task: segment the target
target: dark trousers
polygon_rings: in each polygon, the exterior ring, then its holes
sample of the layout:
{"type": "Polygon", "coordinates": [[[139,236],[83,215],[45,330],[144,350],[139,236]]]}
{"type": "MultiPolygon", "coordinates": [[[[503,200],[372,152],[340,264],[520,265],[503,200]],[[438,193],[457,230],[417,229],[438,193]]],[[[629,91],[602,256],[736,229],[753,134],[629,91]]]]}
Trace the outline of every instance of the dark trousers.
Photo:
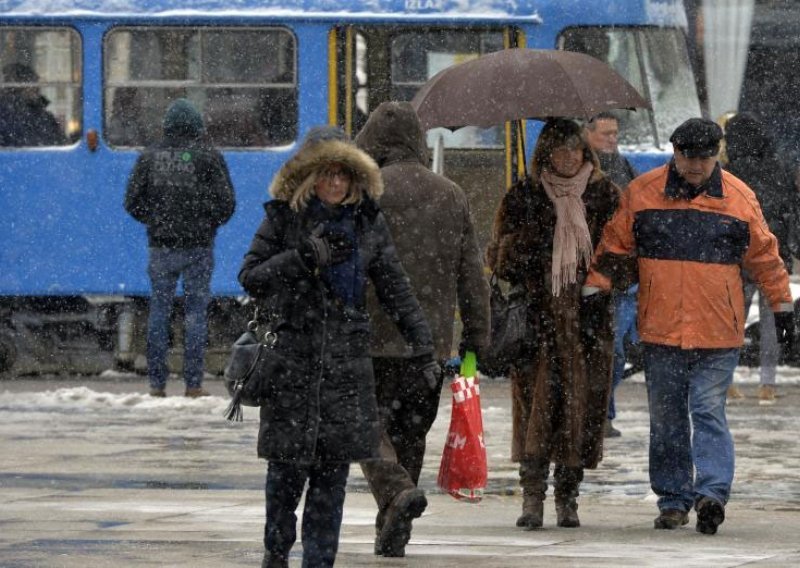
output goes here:
{"type": "Polygon", "coordinates": [[[302,521],[303,568],[314,568],[333,567],[336,556],[342,519],[346,485],[349,472],[349,464],[326,462],[315,464],[303,464],[269,461],[266,479],[266,519],[264,539],[264,547],[272,556],[287,558],[296,538],[296,511],[307,480],[309,485],[306,495],[302,521]]]}
{"type": "Polygon", "coordinates": [[[374,358],[373,363],[377,392],[377,399],[381,414],[383,433],[380,448],[381,459],[361,463],[362,470],[381,512],[385,510],[400,492],[416,487],[420,476],[426,447],[426,437],[437,415],[441,388],[441,382],[433,393],[420,386],[424,380],[405,358],[374,358]]]}

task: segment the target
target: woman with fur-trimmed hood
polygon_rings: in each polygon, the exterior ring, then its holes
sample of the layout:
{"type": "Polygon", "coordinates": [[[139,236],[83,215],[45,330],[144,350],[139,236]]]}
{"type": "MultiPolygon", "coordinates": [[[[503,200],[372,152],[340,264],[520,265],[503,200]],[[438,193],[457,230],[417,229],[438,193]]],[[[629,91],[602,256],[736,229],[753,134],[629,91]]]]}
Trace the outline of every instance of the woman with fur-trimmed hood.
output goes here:
{"type": "Polygon", "coordinates": [[[387,224],[375,201],[382,191],[381,171],[372,159],[350,142],[339,128],[321,127],[311,131],[296,154],[286,162],[273,179],[269,190],[273,199],[265,204],[266,216],[255,235],[238,277],[243,287],[256,300],[263,318],[259,326],[275,333],[278,339],[268,358],[266,373],[271,378],[260,413],[258,455],[268,460],[266,487],[265,566],[288,566],[287,559],[295,538],[296,511],[306,480],[310,483],[304,507],[302,536],[305,566],[332,566],[336,556],[349,463],[378,457],[380,429],[369,343],[370,331],[365,299],[366,279],[371,278],[382,305],[401,330],[420,364],[429,373],[437,373],[431,333],[396,254],[387,224]]]}
{"type": "Polygon", "coordinates": [[[596,156],[582,137],[580,126],[569,119],[551,119],[544,125],[533,154],[529,176],[512,187],[505,196],[496,215],[487,261],[500,278],[525,289],[532,337],[528,351],[511,372],[513,424],[512,437],[512,460],[520,462],[520,481],[523,491],[523,512],[516,525],[529,530],[541,527],[550,464],[554,462],[554,492],[558,527],[578,527],[577,498],[584,468],[595,468],[602,456],[602,441],[610,389],[613,334],[610,307],[605,298],[590,307],[581,297],[581,286],[586,277],[590,260],[603,228],[617,207],[620,190],[601,172],[596,156]]]}

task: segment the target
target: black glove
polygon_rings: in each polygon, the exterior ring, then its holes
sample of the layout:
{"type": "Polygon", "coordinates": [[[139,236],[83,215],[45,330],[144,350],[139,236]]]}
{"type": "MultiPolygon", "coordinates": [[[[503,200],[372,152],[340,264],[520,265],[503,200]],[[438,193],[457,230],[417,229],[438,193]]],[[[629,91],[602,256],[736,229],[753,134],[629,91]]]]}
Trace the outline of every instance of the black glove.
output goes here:
{"type": "Polygon", "coordinates": [[[596,292],[590,295],[582,296],[580,302],[580,319],[581,335],[586,339],[592,342],[597,340],[601,331],[608,321],[608,315],[610,301],[608,295],[600,292],[596,292]]]}
{"type": "Polygon", "coordinates": [[[341,263],[348,259],[352,254],[354,250],[354,245],[352,240],[349,235],[342,231],[333,230],[323,236],[313,234],[299,244],[298,250],[305,264],[311,268],[318,267],[324,267],[341,263]]]}
{"type": "Polygon", "coordinates": [[[481,351],[479,347],[470,344],[463,340],[459,344],[458,350],[458,354],[461,359],[463,359],[468,351],[475,353],[477,361],[481,361],[480,360],[481,351]]]}
{"type": "Polygon", "coordinates": [[[442,372],[440,365],[434,359],[432,354],[418,355],[412,359],[412,365],[415,370],[424,381],[425,386],[431,391],[436,391],[439,389],[442,372]]]}
{"type": "Polygon", "coordinates": [[[777,340],[783,351],[786,353],[790,352],[794,343],[795,331],[794,312],[774,312],[774,318],[777,337],[777,340]]]}

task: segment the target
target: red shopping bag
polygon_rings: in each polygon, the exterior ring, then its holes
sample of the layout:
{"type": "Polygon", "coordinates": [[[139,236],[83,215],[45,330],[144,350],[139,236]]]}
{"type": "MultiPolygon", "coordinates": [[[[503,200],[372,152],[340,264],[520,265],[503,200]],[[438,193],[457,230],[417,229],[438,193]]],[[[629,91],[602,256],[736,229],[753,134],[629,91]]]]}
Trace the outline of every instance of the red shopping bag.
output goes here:
{"type": "Polygon", "coordinates": [[[450,426],[438,474],[438,486],[457,499],[461,499],[470,502],[480,502],[487,480],[487,462],[484,442],[478,378],[475,371],[476,365],[474,353],[468,352],[462,363],[461,372],[451,380],[452,400],[452,409],[450,426]]]}

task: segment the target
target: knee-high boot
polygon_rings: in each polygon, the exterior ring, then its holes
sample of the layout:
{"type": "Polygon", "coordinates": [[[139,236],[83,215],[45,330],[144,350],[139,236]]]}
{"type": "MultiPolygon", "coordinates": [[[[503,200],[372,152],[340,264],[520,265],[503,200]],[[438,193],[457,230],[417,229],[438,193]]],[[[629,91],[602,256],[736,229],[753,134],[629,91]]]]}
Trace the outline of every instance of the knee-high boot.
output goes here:
{"type": "Polygon", "coordinates": [[[579,487],[584,475],[583,468],[577,467],[569,467],[557,464],[554,469],[554,493],[557,517],[557,525],[560,527],[568,527],[570,528],[579,527],[580,523],[577,511],[578,507],[577,498],[579,495],[579,487]]]}
{"type": "Polygon", "coordinates": [[[522,515],[516,520],[516,526],[531,530],[542,527],[543,521],[543,504],[547,487],[547,479],[549,471],[549,462],[540,460],[523,460],[520,464],[519,474],[523,497],[522,515]]]}

